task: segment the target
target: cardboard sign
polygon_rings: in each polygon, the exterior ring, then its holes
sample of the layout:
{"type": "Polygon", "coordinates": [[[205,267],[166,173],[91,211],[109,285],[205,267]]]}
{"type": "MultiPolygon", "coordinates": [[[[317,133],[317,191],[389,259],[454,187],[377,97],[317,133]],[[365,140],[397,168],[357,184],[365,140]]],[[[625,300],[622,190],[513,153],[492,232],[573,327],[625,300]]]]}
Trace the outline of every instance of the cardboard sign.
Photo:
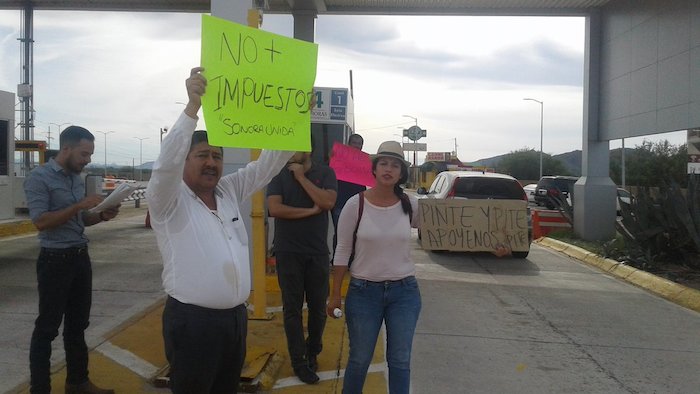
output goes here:
{"type": "Polygon", "coordinates": [[[357,149],[335,142],[332,149],[332,154],[330,159],[329,166],[335,171],[337,179],[348,182],[368,186],[374,186],[375,180],[371,170],[371,161],[368,154],[357,149]]]}
{"type": "Polygon", "coordinates": [[[473,251],[493,251],[500,245],[506,245],[514,251],[529,251],[528,219],[525,201],[513,200],[453,199],[442,200],[426,199],[420,199],[419,204],[421,223],[421,244],[423,249],[430,250],[473,251]]]}
{"type": "Polygon", "coordinates": [[[313,96],[313,84],[315,79],[318,48],[316,44],[277,35],[207,15],[202,15],[202,35],[201,62],[207,82],[206,92],[202,99],[202,106],[210,144],[218,146],[299,151],[311,151],[309,103],[313,96]]]}

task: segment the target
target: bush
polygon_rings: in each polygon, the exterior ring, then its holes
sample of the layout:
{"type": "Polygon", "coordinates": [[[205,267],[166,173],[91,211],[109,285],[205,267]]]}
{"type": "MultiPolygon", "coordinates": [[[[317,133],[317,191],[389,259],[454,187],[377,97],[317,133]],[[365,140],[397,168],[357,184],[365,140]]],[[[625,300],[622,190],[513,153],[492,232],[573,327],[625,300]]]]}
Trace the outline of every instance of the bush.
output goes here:
{"type": "Polygon", "coordinates": [[[687,198],[682,195],[680,186],[673,180],[670,185],[662,185],[658,198],[652,197],[647,188],[642,189],[632,200],[630,205],[620,203],[622,219],[616,222],[617,231],[624,237],[628,261],[631,265],[644,269],[660,268],[664,261],[672,261],[681,262],[692,268],[700,268],[700,260],[697,255],[700,251],[700,183],[697,176],[691,176],[688,183],[687,198]]]}

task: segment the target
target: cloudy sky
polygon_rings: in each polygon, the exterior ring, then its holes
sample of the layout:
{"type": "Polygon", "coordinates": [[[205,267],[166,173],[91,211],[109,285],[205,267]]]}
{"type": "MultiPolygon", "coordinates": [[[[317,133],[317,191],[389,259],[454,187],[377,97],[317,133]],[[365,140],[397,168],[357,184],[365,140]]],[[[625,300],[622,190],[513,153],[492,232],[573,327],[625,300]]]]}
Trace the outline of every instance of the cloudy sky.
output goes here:
{"type": "MultiPolygon", "coordinates": [[[[544,101],[544,152],[555,154],[581,149],[584,19],[569,17],[439,17],[321,16],[317,18],[316,31],[319,54],[316,86],[350,87],[349,70],[353,75],[356,131],[365,137],[365,151],[372,153],[382,140],[400,140],[401,130],[415,124],[407,115],[417,118],[419,127],[428,130],[428,137],[418,142],[426,142],[430,151],[457,151],[461,161],[473,161],[524,148],[539,149],[540,105],[522,98],[529,97],[544,101]]],[[[35,139],[45,139],[50,128],[53,148],[57,147],[57,124],[77,124],[94,131],[112,132],[107,137],[107,162],[123,165],[139,164],[141,143],[144,163],[156,159],[159,149],[159,128],[172,125],[187,98],[183,84],[190,68],[199,64],[201,16],[197,14],[36,11],[34,26],[34,86],[36,118],[35,139]]],[[[0,90],[15,91],[20,79],[20,12],[0,10],[0,90]]],[[[292,37],[292,17],[284,15],[265,15],[262,29],[292,37]]],[[[95,162],[104,163],[104,135],[96,132],[95,162]]],[[[684,143],[685,133],[673,133],[662,136],[676,143],[684,143]]],[[[626,141],[627,148],[641,142],[641,138],[626,141]]],[[[610,148],[620,147],[619,141],[613,141],[610,148]]]]}

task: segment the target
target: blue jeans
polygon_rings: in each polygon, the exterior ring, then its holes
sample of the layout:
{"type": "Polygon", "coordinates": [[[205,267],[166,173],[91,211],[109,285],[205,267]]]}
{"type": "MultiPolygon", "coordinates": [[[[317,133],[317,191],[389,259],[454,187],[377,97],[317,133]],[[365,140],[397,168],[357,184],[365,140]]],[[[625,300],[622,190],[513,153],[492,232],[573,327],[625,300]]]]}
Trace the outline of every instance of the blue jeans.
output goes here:
{"type": "Polygon", "coordinates": [[[343,394],[361,393],[373,355],[381,325],[385,323],[387,344],[386,355],[389,371],[389,394],[409,393],[410,383],[410,366],[412,342],[421,307],[420,292],[416,278],[412,276],[400,280],[377,282],[351,278],[345,303],[346,320],[348,328],[350,351],[343,384],[343,394]]]}

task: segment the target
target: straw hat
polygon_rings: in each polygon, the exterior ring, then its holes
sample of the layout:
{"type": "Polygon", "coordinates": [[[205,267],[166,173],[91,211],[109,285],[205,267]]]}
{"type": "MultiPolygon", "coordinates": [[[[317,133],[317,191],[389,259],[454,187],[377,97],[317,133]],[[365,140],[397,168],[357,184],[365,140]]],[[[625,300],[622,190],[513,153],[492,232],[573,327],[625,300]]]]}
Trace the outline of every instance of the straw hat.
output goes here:
{"type": "Polygon", "coordinates": [[[410,167],[410,163],[404,159],[402,146],[399,142],[393,141],[386,141],[381,143],[377,151],[377,154],[371,155],[372,161],[381,157],[389,157],[394,158],[399,160],[408,167],[410,167]]]}

